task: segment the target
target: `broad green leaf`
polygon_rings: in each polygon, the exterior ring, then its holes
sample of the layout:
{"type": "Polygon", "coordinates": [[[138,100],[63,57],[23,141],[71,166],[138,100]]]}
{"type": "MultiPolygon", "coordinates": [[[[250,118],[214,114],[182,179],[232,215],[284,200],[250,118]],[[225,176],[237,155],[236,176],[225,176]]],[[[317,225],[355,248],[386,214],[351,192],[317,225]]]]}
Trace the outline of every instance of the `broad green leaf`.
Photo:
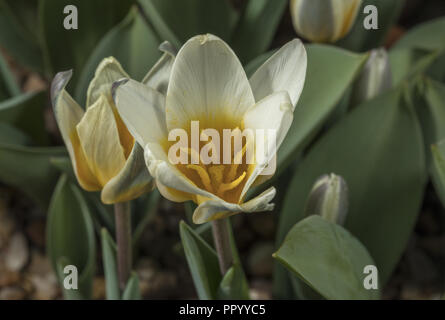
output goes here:
{"type": "Polygon", "coordinates": [[[366,60],[367,55],[360,55],[332,47],[319,45],[309,45],[306,47],[308,55],[308,65],[306,81],[301,97],[294,112],[294,119],[290,129],[278,152],[278,163],[277,168],[281,172],[311,140],[321,127],[335,108],[352,82],[366,60]]]}
{"type": "Polygon", "coordinates": [[[396,43],[395,48],[414,48],[428,50],[445,49],[445,18],[443,17],[422,24],[414,28],[408,32],[396,43]]]}
{"type": "Polygon", "coordinates": [[[311,287],[327,299],[349,300],[368,299],[379,299],[379,290],[367,290],[364,286],[364,268],[369,265],[376,265],[364,246],[357,239],[341,226],[331,223],[319,216],[313,215],[296,224],[287,235],[283,243],[274,257],[311,287]]]}
{"type": "Polygon", "coordinates": [[[122,296],[122,300],[141,300],[141,295],[139,285],[139,280],[137,274],[133,273],[129,280],[125,289],[122,296]]]}
{"type": "Polygon", "coordinates": [[[120,290],[119,285],[117,265],[116,254],[116,246],[113,240],[106,229],[104,227],[101,231],[102,251],[102,256],[104,271],[106,290],[106,296],[107,300],[120,300],[120,290]]]}
{"type": "Polygon", "coordinates": [[[197,233],[188,226],[185,222],[181,221],[180,226],[180,235],[185,254],[189,267],[198,295],[199,299],[206,300],[215,299],[218,288],[222,278],[220,272],[217,254],[214,249],[209,246],[197,233]]]}
{"type": "Polygon", "coordinates": [[[414,226],[422,200],[426,177],[425,158],[421,130],[414,110],[404,98],[402,89],[398,88],[357,107],[318,141],[310,150],[293,177],[287,192],[280,217],[277,244],[282,242],[290,227],[303,218],[304,206],[312,185],[316,178],[327,172],[334,172],[343,177],[348,185],[350,193],[350,205],[345,227],[367,247],[376,262],[383,285],[391,274],[403,251],[414,226]]]}
{"type": "Polygon", "coordinates": [[[79,84],[76,89],[76,100],[84,102],[90,81],[93,79],[95,71],[100,62],[106,57],[113,56],[121,63],[125,71],[133,78],[141,81],[148,71],[156,62],[161,55],[158,47],[161,41],[151,28],[145,21],[136,8],[132,9],[125,19],[106,34],[97,45],[86,63],[79,80],[79,84]]]}
{"type": "MultiPolygon", "coordinates": [[[[82,195],[79,189],[69,182],[67,177],[64,174],[59,181],[53,195],[48,213],[47,230],[47,251],[54,269],[58,275],[59,281],[62,286],[65,275],[61,271],[67,265],[72,265],[76,267],[78,271],[78,289],[81,299],[87,299],[91,298],[94,273],[96,263],[95,258],[96,252],[94,230],[92,219],[85,200],[82,195]]],[[[70,290],[65,290],[65,297],[70,299],[70,290]]]]}
{"type": "Polygon", "coordinates": [[[51,164],[50,159],[54,157],[66,155],[66,149],[63,147],[50,147],[46,148],[34,147],[29,147],[0,142],[0,180],[4,183],[15,187],[21,190],[40,205],[44,209],[48,208],[49,201],[59,174],[58,170],[51,164]]]}
{"type": "Polygon", "coordinates": [[[65,157],[54,157],[50,159],[51,164],[56,168],[62,173],[67,175],[73,182],[77,182],[77,179],[74,172],[70,158],[67,156],[63,156],[65,157]]]}
{"type": "Polygon", "coordinates": [[[25,146],[31,144],[31,141],[29,137],[21,131],[7,123],[1,123],[0,121],[0,145],[2,144],[19,145],[25,146]]]}
{"type": "Polygon", "coordinates": [[[43,62],[42,53],[40,47],[39,29],[36,17],[37,7],[37,2],[26,0],[14,0],[8,1],[4,0],[0,0],[0,46],[4,48],[19,63],[35,71],[39,72],[43,71],[43,62]]]}
{"type": "Polygon", "coordinates": [[[125,18],[133,1],[110,0],[96,0],[92,1],[76,0],[40,0],[39,5],[39,15],[44,42],[44,50],[47,73],[51,76],[58,72],[72,69],[76,70],[75,76],[71,82],[72,84],[76,84],[79,75],[84,66],[97,44],[108,31],[110,29],[125,18]],[[73,5],[77,7],[78,11],[78,30],[66,30],[64,27],[64,21],[68,14],[63,14],[66,5],[73,5]]]}
{"type": "Polygon", "coordinates": [[[282,17],[284,11],[288,5],[288,0],[248,0],[236,29],[233,35],[231,43],[233,48],[243,63],[247,62],[268,50],[271,44],[282,17]]]}
{"type": "Polygon", "coordinates": [[[229,269],[222,279],[217,292],[217,298],[221,300],[249,300],[249,289],[248,284],[242,267],[238,262],[229,269]]]}
{"type": "Polygon", "coordinates": [[[221,0],[190,0],[186,1],[166,0],[139,0],[144,12],[162,40],[166,40],[173,44],[177,49],[190,38],[196,35],[210,33],[220,37],[228,42],[233,27],[237,19],[237,12],[230,6],[229,1],[221,0]]]}
{"type": "Polygon", "coordinates": [[[48,135],[45,128],[44,117],[44,108],[46,107],[47,101],[45,92],[36,92],[32,93],[26,93],[7,100],[0,103],[0,122],[6,122],[20,129],[25,133],[32,137],[35,142],[42,145],[47,144],[48,140],[48,135]]]}
{"type": "Polygon", "coordinates": [[[12,96],[19,95],[21,91],[16,80],[3,56],[0,53],[0,101],[1,101],[12,96]]]}
{"type": "Polygon", "coordinates": [[[358,51],[363,52],[382,46],[387,37],[388,33],[397,21],[405,4],[405,0],[364,0],[355,23],[352,29],[348,35],[337,43],[340,46],[349,50],[358,51]],[[374,5],[378,10],[378,30],[368,30],[364,28],[363,22],[367,14],[364,14],[364,8],[369,5],[374,5]]]}
{"type": "Polygon", "coordinates": [[[404,80],[408,79],[409,80],[414,77],[424,72],[437,60],[439,54],[437,51],[433,51],[423,49],[409,48],[401,48],[397,49],[391,50],[389,55],[392,74],[393,85],[397,85],[404,80]]]}

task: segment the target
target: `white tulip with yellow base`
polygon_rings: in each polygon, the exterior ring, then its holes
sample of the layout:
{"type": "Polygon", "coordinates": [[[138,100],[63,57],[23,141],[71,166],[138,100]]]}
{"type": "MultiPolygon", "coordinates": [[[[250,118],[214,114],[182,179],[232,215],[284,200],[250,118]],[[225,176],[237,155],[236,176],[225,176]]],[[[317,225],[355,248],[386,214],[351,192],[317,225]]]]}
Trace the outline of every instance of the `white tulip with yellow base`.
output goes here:
{"type": "Polygon", "coordinates": [[[200,35],[189,40],[180,50],[173,65],[166,95],[133,80],[124,80],[116,83],[113,93],[118,110],[129,130],[145,151],[145,158],[150,173],[154,178],[161,194],[168,199],[176,202],[193,201],[198,204],[193,216],[194,222],[198,224],[227,217],[240,212],[256,212],[272,210],[274,204],[270,203],[275,194],[275,188],[270,188],[250,201],[245,201],[246,192],[260,179],[265,180],[261,174],[267,164],[250,163],[234,164],[172,164],[168,156],[172,142],[167,140],[170,131],[180,128],[190,133],[191,121],[199,121],[200,129],[216,129],[220,134],[223,129],[274,129],[277,134],[277,148],[283,140],[292,122],[294,108],[301,94],[305,79],[307,59],[305,50],[301,42],[296,39],[285,45],[258,69],[249,80],[240,62],[234,53],[225,42],[213,35],[200,35]]]}
{"type": "Polygon", "coordinates": [[[333,43],[346,36],[352,27],[355,21],[362,2],[362,0],[291,0],[290,5],[290,10],[294,27],[297,33],[303,37],[313,42],[324,43],[333,43]]]}

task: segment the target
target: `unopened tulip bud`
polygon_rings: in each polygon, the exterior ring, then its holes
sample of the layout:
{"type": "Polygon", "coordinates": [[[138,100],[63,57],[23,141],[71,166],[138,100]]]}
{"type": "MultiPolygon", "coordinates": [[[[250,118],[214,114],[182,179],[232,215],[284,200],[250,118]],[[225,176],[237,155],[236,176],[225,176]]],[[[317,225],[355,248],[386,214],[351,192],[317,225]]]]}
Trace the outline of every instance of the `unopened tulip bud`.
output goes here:
{"type": "Polygon", "coordinates": [[[389,58],[387,51],[383,48],[372,50],[366,64],[354,85],[351,101],[351,105],[355,106],[363,102],[371,99],[379,95],[392,87],[392,76],[389,58]]]}
{"type": "Polygon", "coordinates": [[[327,220],[341,225],[344,223],[348,209],[348,191],[346,182],[342,177],[334,174],[321,176],[315,183],[310,193],[305,210],[306,216],[316,214],[321,216],[327,220]]]}
{"type": "Polygon", "coordinates": [[[293,23],[296,32],[305,38],[313,42],[329,43],[333,43],[346,36],[352,27],[354,23],[361,5],[362,0],[291,0],[290,7],[293,23]]]}

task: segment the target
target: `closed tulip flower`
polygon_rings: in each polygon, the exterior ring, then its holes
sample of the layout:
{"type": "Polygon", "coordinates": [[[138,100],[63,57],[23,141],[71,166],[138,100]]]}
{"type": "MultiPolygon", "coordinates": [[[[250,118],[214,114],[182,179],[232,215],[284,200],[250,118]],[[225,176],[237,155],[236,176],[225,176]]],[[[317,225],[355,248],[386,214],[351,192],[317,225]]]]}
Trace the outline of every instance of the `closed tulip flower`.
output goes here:
{"type": "Polygon", "coordinates": [[[361,5],[362,0],[291,0],[290,5],[290,9],[294,27],[297,33],[303,37],[313,42],[322,43],[333,43],[346,36],[352,27],[354,23],[361,5]]]}
{"type": "MultiPolygon", "coordinates": [[[[191,122],[198,121],[201,129],[214,129],[220,133],[224,129],[271,129],[276,131],[276,147],[280,145],[292,123],[294,109],[302,91],[305,79],[307,59],[304,47],[300,41],[296,39],[285,45],[267,61],[248,79],[238,58],[225,42],[213,35],[200,35],[189,40],[180,50],[173,65],[166,95],[132,80],[117,82],[114,94],[117,107],[128,128],[138,142],[144,147],[147,166],[159,190],[163,196],[175,202],[194,201],[198,206],[193,215],[194,223],[200,223],[225,218],[234,214],[244,212],[256,212],[272,210],[273,206],[270,202],[275,194],[275,189],[271,187],[253,199],[245,201],[246,192],[255,184],[262,183],[270,174],[261,176],[266,164],[253,163],[207,164],[199,162],[187,165],[171,163],[169,133],[180,127],[190,134],[191,122]]],[[[245,152],[244,146],[241,154],[234,154],[233,159],[245,152]]],[[[187,150],[193,158],[194,150],[187,150]]],[[[203,151],[200,144],[197,151],[203,151]]]]}
{"type": "MultiPolygon", "coordinates": [[[[111,86],[116,80],[129,77],[118,62],[112,57],[103,60],[98,67],[94,78],[89,86],[85,112],[74,100],[65,89],[72,75],[71,71],[58,73],[52,84],[51,93],[55,116],[64,141],[67,147],[77,179],[81,187],[88,191],[101,191],[101,199],[103,203],[108,204],[127,202],[154,188],[153,180],[146,168],[143,155],[143,149],[135,141],[122,120],[111,96],[111,86]]],[[[156,66],[152,69],[144,80],[146,84],[159,88],[166,87],[166,79],[169,75],[173,58],[166,52],[156,66]]]]}

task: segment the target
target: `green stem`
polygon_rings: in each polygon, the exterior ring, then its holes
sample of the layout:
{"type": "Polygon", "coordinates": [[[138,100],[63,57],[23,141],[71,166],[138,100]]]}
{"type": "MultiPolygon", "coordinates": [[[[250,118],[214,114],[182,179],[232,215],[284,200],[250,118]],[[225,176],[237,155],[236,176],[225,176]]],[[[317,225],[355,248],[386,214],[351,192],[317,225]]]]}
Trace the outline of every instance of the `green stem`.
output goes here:
{"type": "Polygon", "coordinates": [[[117,244],[117,251],[118,273],[120,289],[123,291],[125,288],[131,273],[132,267],[132,245],[131,226],[130,202],[125,202],[123,203],[117,203],[114,205],[115,217],[116,238],[117,244]]]}
{"type": "Polygon", "coordinates": [[[220,219],[212,221],[212,228],[215,247],[218,255],[220,270],[223,276],[228,270],[231,266],[233,262],[233,259],[230,242],[229,227],[228,221],[225,219],[220,219]]]}

